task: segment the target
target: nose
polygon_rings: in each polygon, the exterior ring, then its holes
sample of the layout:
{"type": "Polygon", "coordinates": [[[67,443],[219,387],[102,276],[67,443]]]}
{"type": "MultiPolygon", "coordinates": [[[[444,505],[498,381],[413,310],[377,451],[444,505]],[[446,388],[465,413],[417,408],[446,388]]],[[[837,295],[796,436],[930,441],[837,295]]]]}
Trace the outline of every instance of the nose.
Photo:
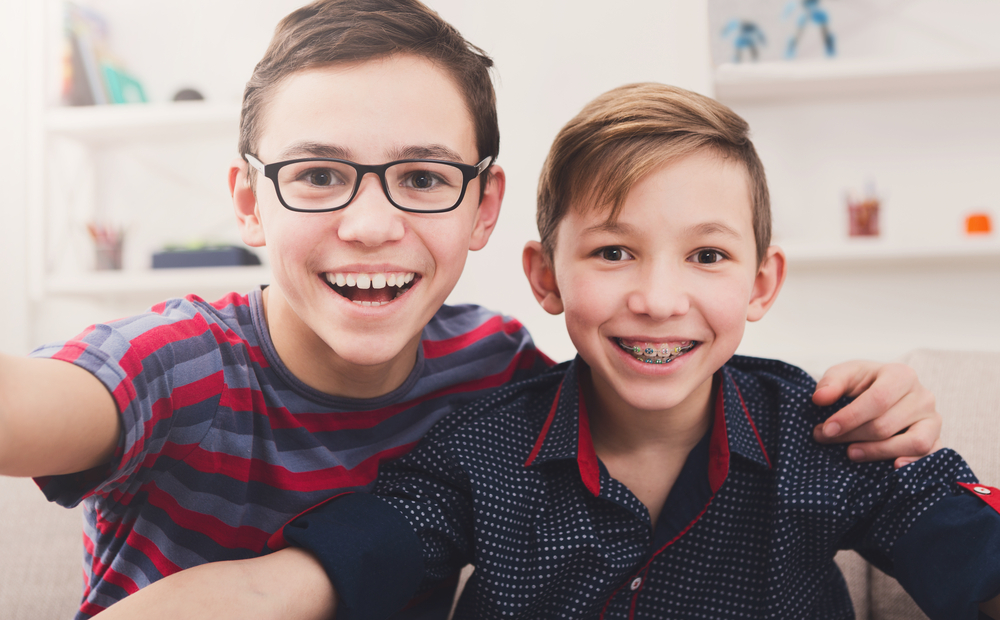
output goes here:
{"type": "Polygon", "coordinates": [[[626,301],[629,311],[635,314],[647,316],[654,320],[665,320],[674,316],[682,316],[690,310],[691,304],[688,287],[681,269],[672,265],[647,263],[636,275],[626,301]]]}
{"type": "Polygon", "coordinates": [[[349,205],[340,211],[340,223],[338,229],[338,235],[341,240],[360,243],[368,247],[372,247],[402,239],[405,231],[403,220],[403,212],[394,207],[388,200],[383,190],[377,175],[370,172],[362,179],[356,195],[349,205]]]}

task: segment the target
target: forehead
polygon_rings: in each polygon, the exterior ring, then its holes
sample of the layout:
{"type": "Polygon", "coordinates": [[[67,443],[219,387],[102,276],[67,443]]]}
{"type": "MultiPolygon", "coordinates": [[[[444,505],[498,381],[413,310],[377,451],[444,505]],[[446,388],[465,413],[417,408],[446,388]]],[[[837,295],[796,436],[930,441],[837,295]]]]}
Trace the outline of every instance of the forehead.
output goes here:
{"type": "Polygon", "coordinates": [[[620,207],[608,203],[598,204],[590,197],[570,206],[559,228],[569,219],[573,235],[625,231],[641,234],[665,236],[693,229],[712,221],[723,223],[753,241],[753,212],[749,176],[743,163],[708,149],[701,150],[665,161],[637,180],[628,190],[620,207]]]}
{"type": "Polygon", "coordinates": [[[428,59],[412,55],[398,55],[353,63],[341,63],[292,73],[278,84],[265,107],[258,149],[261,156],[271,161],[276,157],[304,155],[311,145],[331,145],[360,163],[378,163],[396,158],[393,154],[410,151],[414,148],[442,148],[455,152],[467,163],[473,163],[476,154],[474,126],[464,99],[451,76],[428,59]]]}

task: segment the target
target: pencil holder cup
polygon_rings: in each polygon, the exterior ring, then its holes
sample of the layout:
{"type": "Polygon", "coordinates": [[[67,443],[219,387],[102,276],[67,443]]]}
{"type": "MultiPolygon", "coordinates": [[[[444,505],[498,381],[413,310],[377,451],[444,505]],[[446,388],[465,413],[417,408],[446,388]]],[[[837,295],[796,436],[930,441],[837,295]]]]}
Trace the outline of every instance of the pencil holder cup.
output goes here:
{"type": "Polygon", "coordinates": [[[95,266],[96,270],[120,270],[122,267],[122,253],[123,239],[118,238],[116,239],[99,242],[95,244],[95,266]]]}
{"type": "Polygon", "coordinates": [[[867,198],[860,201],[849,200],[848,205],[849,227],[849,235],[853,237],[862,236],[879,236],[879,200],[874,198],[867,198]]]}

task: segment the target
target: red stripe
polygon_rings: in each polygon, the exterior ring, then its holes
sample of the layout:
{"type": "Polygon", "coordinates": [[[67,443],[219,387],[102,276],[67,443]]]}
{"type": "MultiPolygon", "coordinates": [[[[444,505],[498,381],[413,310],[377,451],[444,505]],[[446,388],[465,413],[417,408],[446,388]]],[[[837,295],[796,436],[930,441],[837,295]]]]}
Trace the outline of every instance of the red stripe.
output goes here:
{"type": "Polygon", "coordinates": [[[425,402],[461,393],[497,388],[509,382],[517,371],[531,368],[535,363],[537,352],[530,348],[517,354],[503,371],[478,379],[447,387],[403,403],[383,408],[360,412],[305,413],[293,415],[285,409],[268,409],[272,429],[303,428],[314,433],[350,429],[371,428],[403,411],[412,409],[425,402]]]}
{"type": "Polygon", "coordinates": [[[154,542],[146,537],[139,534],[133,530],[128,537],[127,544],[134,549],[145,555],[156,568],[163,577],[180,571],[182,568],[168,559],[154,542]]]}
{"type": "Polygon", "coordinates": [[[147,487],[149,504],[163,510],[174,524],[188,530],[205,534],[217,544],[228,549],[245,549],[260,553],[270,533],[248,526],[231,527],[215,516],[194,511],[181,506],[173,496],[152,484],[147,487]]]}
{"type": "Polygon", "coordinates": [[[425,358],[430,359],[444,356],[463,349],[480,340],[501,331],[509,335],[521,330],[523,326],[515,319],[504,322],[502,316],[493,316],[478,327],[470,331],[451,338],[437,341],[427,340],[422,342],[425,358]]]}
{"type": "Polygon", "coordinates": [[[536,442],[524,465],[526,467],[532,464],[540,450],[554,418],[557,408],[562,387],[562,383],[560,383],[551,408],[547,418],[543,426],[536,442]]]}
{"type": "Polygon", "coordinates": [[[412,442],[384,450],[366,459],[352,468],[340,466],[302,472],[293,472],[279,465],[270,464],[262,460],[242,457],[208,451],[201,448],[175,444],[166,444],[161,452],[164,457],[175,458],[175,454],[184,457],[185,464],[200,472],[213,475],[224,475],[242,482],[258,482],[287,491],[300,492],[322,491],[355,486],[365,485],[374,480],[381,462],[398,458],[411,450],[417,443],[412,442]]]}
{"type": "Polygon", "coordinates": [[[55,359],[72,363],[79,359],[79,358],[87,348],[80,343],[74,342],[68,342],[50,359],[55,359]]]}

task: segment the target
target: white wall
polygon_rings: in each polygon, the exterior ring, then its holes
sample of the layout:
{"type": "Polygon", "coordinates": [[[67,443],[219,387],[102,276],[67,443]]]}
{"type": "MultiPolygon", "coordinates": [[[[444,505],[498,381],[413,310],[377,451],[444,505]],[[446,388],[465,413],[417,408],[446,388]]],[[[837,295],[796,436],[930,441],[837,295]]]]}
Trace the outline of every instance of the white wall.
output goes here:
{"type": "Polygon", "coordinates": [[[0,351],[18,354],[28,352],[28,305],[25,267],[27,251],[25,246],[26,212],[24,206],[27,202],[29,188],[25,163],[28,146],[27,137],[27,100],[24,95],[28,82],[27,50],[29,46],[27,30],[23,26],[28,22],[29,0],[5,0],[0,6],[0,75],[5,76],[6,92],[0,99],[0,186],[3,190],[3,197],[0,201],[0,290],[4,296],[0,308],[0,351]]]}

